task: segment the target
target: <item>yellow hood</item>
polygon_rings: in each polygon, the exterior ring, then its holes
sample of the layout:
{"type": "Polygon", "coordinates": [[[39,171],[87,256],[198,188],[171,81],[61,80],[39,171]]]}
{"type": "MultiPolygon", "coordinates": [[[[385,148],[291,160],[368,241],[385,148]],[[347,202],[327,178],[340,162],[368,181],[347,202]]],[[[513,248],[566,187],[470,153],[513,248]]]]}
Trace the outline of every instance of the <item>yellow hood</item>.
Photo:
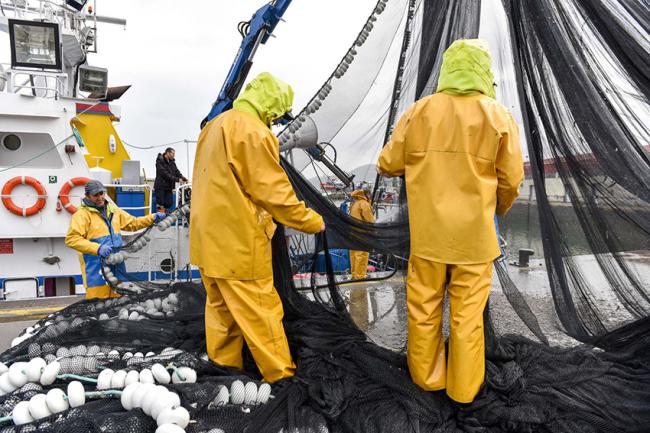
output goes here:
{"type": "Polygon", "coordinates": [[[443,55],[443,63],[441,68],[437,91],[453,95],[472,95],[480,93],[495,99],[494,77],[491,68],[491,57],[487,42],[481,39],[462,39],[453,42],[443,55]]]}
{"type": "Polygon", "coordinates": [[[294,94],[293,90],[290,85],[278,79],[268,72],[262,72],[249,83],[241,94],[233,103],[233,108],[253,115],[257,117],[270,127],[273,121],[281,117],[292,109],[294,94]]]}
{"type": "Polygon", "coordinates": [[[364,200],[369,201],[365,194],[363,190],[356,190],[351,193],[351,197],[356,200],[364,200]]]}

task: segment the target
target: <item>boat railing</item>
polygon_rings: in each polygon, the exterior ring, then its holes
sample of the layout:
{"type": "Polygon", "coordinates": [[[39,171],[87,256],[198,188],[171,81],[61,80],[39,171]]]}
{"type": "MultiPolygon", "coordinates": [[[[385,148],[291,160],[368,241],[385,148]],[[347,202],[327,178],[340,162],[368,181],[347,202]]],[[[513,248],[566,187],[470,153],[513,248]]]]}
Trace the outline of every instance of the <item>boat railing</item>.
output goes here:
{"type": "MultiPolygon", "coordinates": [[[[178,280],[179,270],[186,269],[188,275],[191,274],[191,266],[188,261],[187,266],[179,267],[179,258],[181,257],[182,245],[182,227],[189,227],[189,215],[181,215],[175,225],[177,254],[173,264],[173,272],[172,277],[174,281],[178,280]]],[[[175,204],[177,208],[184,205],[189,198],[192,186],[191,181],[178,186],[175,190],[175,204]]]]}
{"type": "Polygon", "coordinates": [[[7,88],[7,92],[12,93],[19,93],[27,91],[33,95],[48,98],[57,98],[68,95],[68,74],[61,72],[54,72],[29,70],[10,69],[6,71],[7,88]],[[43,80],[38,80],[33,78],[43,78],[43,80]]]}
{"type": "Polygon", "coordinates": [[[110,184],[104,184],[105,187],[118,188],[136,188],[144,190],[148,200],[145,200],[145,206],[120,206],[121,209],[128,211],[135,211],[144,210],[144,215],[149,215],[151,212],[151,205],[153,198],[153,189],[150,185],[146,184],[129,184],[114,183],[110,184]]]}

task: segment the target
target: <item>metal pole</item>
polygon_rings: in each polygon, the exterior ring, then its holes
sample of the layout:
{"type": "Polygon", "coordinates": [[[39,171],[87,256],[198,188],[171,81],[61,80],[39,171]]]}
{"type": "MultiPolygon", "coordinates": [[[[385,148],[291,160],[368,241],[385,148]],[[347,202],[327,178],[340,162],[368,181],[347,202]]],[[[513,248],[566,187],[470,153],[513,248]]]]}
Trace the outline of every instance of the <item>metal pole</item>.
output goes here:
{"type": "Polygon", "coordinates": [[[190,175],[190,171],[189,160],[190,160],[189,155],[189,141],[186,139],[184,139],[185,144],[186,148],[186,159],[187,169],[186,173],[188,174],[188,179],[190,175]]]}

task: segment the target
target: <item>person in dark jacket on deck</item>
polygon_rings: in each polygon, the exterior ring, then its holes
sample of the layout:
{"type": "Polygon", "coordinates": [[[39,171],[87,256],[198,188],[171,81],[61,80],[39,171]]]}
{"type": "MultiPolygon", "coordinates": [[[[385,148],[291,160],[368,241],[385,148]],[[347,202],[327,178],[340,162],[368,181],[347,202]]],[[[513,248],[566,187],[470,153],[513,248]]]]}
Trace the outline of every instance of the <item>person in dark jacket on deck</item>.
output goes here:
{"type": "Polygon", "coordinates": [[[175,150],[172,148],[167,148],[164,153],[158,155],[156,162],[156,175],[154,187],[157,209],[163,212],[170,209],[173,204],[173,192],[176,182],[188,182],[178,169],[175,163],[175,150]]]}

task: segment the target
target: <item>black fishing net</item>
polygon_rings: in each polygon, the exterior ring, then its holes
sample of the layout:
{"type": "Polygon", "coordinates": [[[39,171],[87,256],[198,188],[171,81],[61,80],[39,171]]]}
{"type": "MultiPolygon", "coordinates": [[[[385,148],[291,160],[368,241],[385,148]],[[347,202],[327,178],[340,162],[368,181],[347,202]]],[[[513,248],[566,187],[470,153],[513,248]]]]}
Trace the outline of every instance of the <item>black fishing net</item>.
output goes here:
{"type": "MultiPolygon", "coordinates": [[[[326,129],[334,146],[358,154],[365,145],[374,159],[397,117],[412,101],[434,90],[441,53],[457,37],[474,37],[497,7],[508,24],[497,39],[512,45],[515,80],[504,80],[505,69],[497,69],[498,95],[517,95],[507,105],[522,113],[535,201],[529,195],[527,207],[538,214],[551,307],[549,312],[528,297],[533,287],[519,286],[534,269],[513,273],[507,253],[495,262],[497,286],[486,313],[486,380],[474,403],[460,406],[452,403],[443,392],[425,392],[411,382],[404,353],[406,312],[403,277],[373,286],[374,296],[363,294],[365,305],[358,305],[358,287],[338,285],[332,249],[359,249],[393,257],[396,262],[408,259],[409,237],[404,193],[393,204],[392,217],[373,225],[352,219],[307,179],[304,164],[289,156],[281,162],[299,196],[326,219],[326,235],[303,237],[297,255],[295,235],[279,227],[273,239],[274,282],[284,304],[286,333],[297,368],[296,377],[273,384],[272,397],[266,404],[220,403],[220,392],[238,381],[260,385],[260,376],[247,352],[244,372],[217,366],[205,356],[204,319],[205,292],[199,283],[178,283],[171,286],[145,282],[113,264],[106,264],[115,280],[104,274],[122,298],[82,301],[38,322],[25,340],[0,356],[7,365],[38,357],[62,363],[62,373],[96,378],[103,370],[143,370],[158,364],[192,367],[197,373],[197,382],[169,384],[192,417],[187,432],[646,432],[650,425],[650,324],[648,295],[650,167],[648,153],[648,75],[650,6],[646,0],[568,0],[504,1],[392,1],[380,0],[354,45],[352,60],[367,59],[338,68],[306,108],[326,129]],[[380,109],[379,121],[360,129],[358,118],[383,66],[393,70],[388,95],[372,97],[380,109]],[[550,189],[557,178],[566,192],[562,201],[555,200],[550,189]],[[298,272],[309,272],[309,280],[295,279],[298,272]],[[316,269],[320,256],[324,269],[316,269]]],[[[126,411],[116,398],[103,398],[18,428],[8,423],[1,432],[154,432],[154,420],[139,409],[126,411]]],[[[48,386],[28,384],[0,397],[0,415],[8,415],[18,402],[55,387],[65,388],[66,378],[48,386]]],[[[147,231],[125,244],[124,253],[138,247],[147,231]]],[[[495,62],[509,63],[498,47],[495,62]]],[[[506,239],[511,228],[507,219],[502,222],[506,239]]]]}
{"type": "MultiPolygon", "coordinates": [[[[180,229],[189,225],[189,213],[190,209],[188,193],[184,195],[183,204],[166,214],[164,219],[145,229],[125,238],[122,246],[114,249],[112,254],[105,258],[101,259],[101,275],[107,283],[117,294],[126,294],[141,293],[157,289],[169,288],[170,280],[191,280],[191,268],[189,264],[189,257],[183,257],[182,250],[172,255],[171,250],[179,250],[178,243],[170,249],[169,258],[164,259],[161,263],[162,272],[171,278],[156,283],[157,278],[151,272],[151,243],[156,244],[156,249],[165,248],[165,243],[177,241],[180,229]],[[149,260],[128,260],[145,248],[149,248],[149,260]],[[175,261],[181,262],[183,259],[187,262],[187,266],[179,266],[175,261]],[[171,236],[161,236],[164,232],[168,232],[171,236]]],[[[149,308],[151,315],[165,314],[169,312],[166,308],[156,312],[149,308]]]]}

